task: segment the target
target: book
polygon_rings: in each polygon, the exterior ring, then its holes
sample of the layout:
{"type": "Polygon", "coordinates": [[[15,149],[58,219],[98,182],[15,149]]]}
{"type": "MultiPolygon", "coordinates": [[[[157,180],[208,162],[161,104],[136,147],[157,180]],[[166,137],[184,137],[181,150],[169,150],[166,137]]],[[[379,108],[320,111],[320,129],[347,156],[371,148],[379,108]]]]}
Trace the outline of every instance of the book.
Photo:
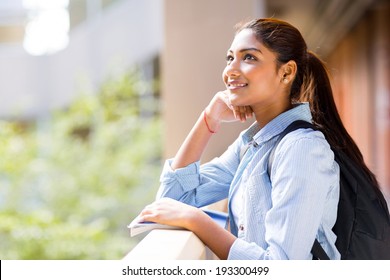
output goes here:
{"type": "MultiPolygon", "coordinates": [[[[139,216],[137,216],[127,227],[129,228],[131,237],[135,236],[144,232],[150,231],[154,229],[165,229],[176,230],[180,229],[183,230],[184,228],[173,226],[167,225],[151,222],[146,221],[140,222],[139,220],[139,216]]],[[[226,226],[228,215],[227,213],[218,211],[202,209],[205,213],[209,215],[217,224],[223,228],[227,227],[226,226]]]]}

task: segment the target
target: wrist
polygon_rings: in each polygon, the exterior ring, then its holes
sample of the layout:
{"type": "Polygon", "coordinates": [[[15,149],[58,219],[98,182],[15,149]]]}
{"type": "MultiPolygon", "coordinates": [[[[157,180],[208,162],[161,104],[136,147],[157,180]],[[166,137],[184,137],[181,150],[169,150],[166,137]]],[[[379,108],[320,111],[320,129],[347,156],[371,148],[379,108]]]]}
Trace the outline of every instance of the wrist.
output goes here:
{"type": "Polygon", "coordinates": [[[220,122],[218,119],[214,118],[207,112],[207,107],[203,112],[203,120],[209,132],[213,134],[217,132],[218,131],[220,126],[220,122]]]}
{"type": "Polygon", "coordinates": [[[194,208],[193,210],[186,220],[187,223],[185,227],[186,228],[191,231],[196,233],[198,231],[198,227],[203,225],[202,220],[209,217],[199,208],[194,208]]]}

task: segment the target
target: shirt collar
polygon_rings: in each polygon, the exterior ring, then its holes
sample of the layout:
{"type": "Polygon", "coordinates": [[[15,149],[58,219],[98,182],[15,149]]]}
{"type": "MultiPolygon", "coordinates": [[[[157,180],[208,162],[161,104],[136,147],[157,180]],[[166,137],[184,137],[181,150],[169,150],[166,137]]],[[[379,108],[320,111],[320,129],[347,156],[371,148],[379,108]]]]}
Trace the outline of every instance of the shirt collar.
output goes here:
{"type": "Polygon", "coordinates": [[[312,121],[312,116],[310,111],[309,102],[295,104],[293,108],[287,111],[282,113],[272,120],[261,129],[260,129],[256,121],[244,132],[242,137],[244,144],[246,144],[253,141],[259,144],[263,143],[269,140],[275,136],[280,134],[286,127],[294,121],[298,120],[302,120],[310,122],[312,121]]]}

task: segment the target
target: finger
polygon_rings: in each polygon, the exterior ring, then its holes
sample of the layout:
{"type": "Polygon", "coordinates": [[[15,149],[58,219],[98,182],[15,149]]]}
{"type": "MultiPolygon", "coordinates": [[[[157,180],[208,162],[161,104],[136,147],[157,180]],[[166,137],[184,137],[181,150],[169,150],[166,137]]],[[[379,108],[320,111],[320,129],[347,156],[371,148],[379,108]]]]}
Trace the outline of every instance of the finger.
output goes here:
{"type": "Polygon", "coordinates": [[[251,118],[253,115],[253,111],[251,107],[249,106],[247,106],[247,107],[246,115],[247,113],[246,117],[248,118],[251,118]]]}
{"type": "Polygon", "coordinates": [[[235,119],[239,119],[239,115],[238,108],[234,106],[232,106],[232,108],[233,114],[235,119]]]}
{"type": "Polygon", "coordinates": [[[140,217],[140,222],[155,222],[157,221],[156,217],[157,218],[156,214],[146,214],[140,217]]]}
{"type": "Polygon", "coordinates": [[[239,107],[240,117],[240,121],[242,122],[246,121],[246,106],[241,106],[239,107]]]}
{"type": "Polygon", "coordinates": [[[147,221],[154,222],[158,221],[159,212],[154,209],[146,209],[142,211],[139,216],[139,222],[143,222],[147,221]]]}
{"type": "Polygon", "coordinates": [[[144,207],[144,208],[140,213],[140,217],[143,218],[156,212],[157,210],[155,203],[151,203],[153,204],[150,204],[144,207]]]}
{"type": "Polygon", "coordinates": [[[221,92],[220,92],[222,96],[222,99],[223,101],[230,110],[234,111],[234,107],[231,103],[229,96],[229,92],[226,90],[221,92]]]}
{"type": "Polygon", "coordinates": [[[245,121],[245,115],[246,115],[245,111],[245,107],[239,106],[235,106],[234,109],[234,115],[236,119],[242,122],[245,121]]]}

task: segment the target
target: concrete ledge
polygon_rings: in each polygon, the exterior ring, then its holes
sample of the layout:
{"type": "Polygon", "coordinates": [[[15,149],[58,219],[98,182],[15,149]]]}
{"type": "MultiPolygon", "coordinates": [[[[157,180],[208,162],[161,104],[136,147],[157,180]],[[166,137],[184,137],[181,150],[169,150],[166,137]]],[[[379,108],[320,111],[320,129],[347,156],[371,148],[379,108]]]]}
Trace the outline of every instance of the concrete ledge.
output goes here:
{"type": "Polygon", "coordinates": [[[124,260],[202,260],[210,258],[210,252],[208,249],[193,232],[184,230],[153,230],[140,242],[136,246],[135,248],[124,257],[124,260]]]}

